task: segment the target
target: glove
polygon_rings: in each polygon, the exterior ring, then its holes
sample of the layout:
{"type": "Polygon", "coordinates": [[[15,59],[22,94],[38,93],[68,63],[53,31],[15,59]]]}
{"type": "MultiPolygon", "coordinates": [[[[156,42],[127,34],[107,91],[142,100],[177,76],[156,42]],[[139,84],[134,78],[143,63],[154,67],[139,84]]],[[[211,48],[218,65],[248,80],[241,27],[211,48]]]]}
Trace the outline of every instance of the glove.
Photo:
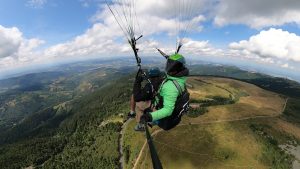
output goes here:
{"type": "Polygon", "coordinates": [[[150,114],[152,111],[153,110],[149,107],[145,109],[144,108],[143,114],[150,114]]]}
{"type": "Polygon", "coordinates": [[[151,110],[152,109],[148,108],[144,110],[144,114],[141,116],[140,121],[141,123],[152,122],[152,118],[151,113],[150,115],[151,110]]]}

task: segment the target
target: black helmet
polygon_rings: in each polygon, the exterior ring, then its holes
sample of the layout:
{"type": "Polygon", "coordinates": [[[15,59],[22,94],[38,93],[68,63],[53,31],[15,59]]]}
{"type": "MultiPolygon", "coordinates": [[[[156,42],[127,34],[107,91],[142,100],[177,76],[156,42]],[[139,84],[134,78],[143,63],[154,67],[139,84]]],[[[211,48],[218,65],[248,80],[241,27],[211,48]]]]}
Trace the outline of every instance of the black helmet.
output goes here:
{"type": "Polygon", "coordinates": [[[175,53],[177,54],[174,54],[168,57],[168,59],[166,65],[166,70],[167,74],[169,72],[179,72],[185,68],[185,59],[181,54],[175,53]]]}
{"type": "Polygon", "coordinates": [[[148,72],[148,75],[151,79],[152,77],[156,77],[160,76],[161,73],[158,67],[154,67],[150,68],[148,72]]]}

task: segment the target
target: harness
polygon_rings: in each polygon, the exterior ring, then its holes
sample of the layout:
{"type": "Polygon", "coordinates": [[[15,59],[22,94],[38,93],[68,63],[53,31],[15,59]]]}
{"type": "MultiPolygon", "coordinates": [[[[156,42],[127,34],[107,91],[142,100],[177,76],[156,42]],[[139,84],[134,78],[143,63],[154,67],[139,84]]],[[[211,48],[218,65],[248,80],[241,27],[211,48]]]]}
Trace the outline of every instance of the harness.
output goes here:
{"type": "MultiPolygon", "coordinates": [[[[165,130],[169,130],[173,128],[180,123],[182,115],[188,112],[189,106],[189,94],[185,85],[184,90],[182,88],[176,80],[166,79],[162,82],[162,83],[159,90],[160,91],[161,90],[163,85],[169,80],[171,80],[174,85],[177,89],[179,93],[175,103],[174,109],[171,115],[162,119],[158,120],[159,121],[158,124],[159,127],[165,130]]],[[[159,98],[158,99],[158,104],[154,106],[157,110],[162,108],[163,106],[163,100],[162,96],[158,95],[157,95],[159,92],[156,94],[155,98],[159,98]]],[[[155,101],[155,99],[154,98],[154,103],[155,101]]]]}

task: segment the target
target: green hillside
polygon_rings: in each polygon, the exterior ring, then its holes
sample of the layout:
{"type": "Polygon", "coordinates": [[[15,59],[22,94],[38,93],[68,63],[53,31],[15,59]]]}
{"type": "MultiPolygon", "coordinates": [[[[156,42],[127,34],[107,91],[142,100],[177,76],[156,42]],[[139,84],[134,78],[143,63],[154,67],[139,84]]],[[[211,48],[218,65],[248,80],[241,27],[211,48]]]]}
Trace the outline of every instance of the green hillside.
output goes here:
{"type": "Polygon", "coordinates": [[[1,81],[0,89],[6,89],[6,91],[0,94],[0,131],[4,131],[17,124],[25,118],[35,112],[42,111],[48,107],[52,107],[63,102],[69,101],[75,98],[92,93],[112,80],[120,78],[131,70],[124,71],[123,69],[105,68],[99,68],[80,72],[73,72],[39,73],[26,75],[1,81]],[[8,86],[14,86],[9,88],[8,86]]]}
{"type": "MultiPolygon", "coordinates": [[[[45,168],[119,168],[120,163],[119,142],[123,116],[129,109],[129,100],[134,76],[128,75],[133,69],[127,67],[118,69],[106,67],[53,78],[51,82],[44,83],[42,89],[20,91],[21,87],[1,93],[0,97],[5,103],[0,110],[0,126],[3,130],[0,134],[0,168],[22,168],[26,167],[45,168]],[[13,123],[7,124],[9,118],[14,119],[13,123]]],[[[299,145],[300,135],[299,97],[297,93],[300,88],[298,83],[289,80],[267,77],[259,74],[247,79],[237,80],[232,75],[243,76],[246,72],[233,69],[228,74],[229,78],[209,76],[193,76],[188,79],[188,87],[191,94],[191,108],[178,127],[168,132],[164,132],[155,127],[151,130],[157,150],[164,166],[168,168],[218,168],[222,166],[229,168],[290,168],[295,157],[282,150],[279,145],[299,145]],[[247,83],[252,80],[253,84],[247,83]]],[[[151,168],[151,161],[149,151],[145,142],[145,134],[132,131],[136,121],[131,121],[124,130],[123,149],[124,168],[151,168]]],[[[217,74],[225,69],[213,69],[210,65],[207,71],[217,74]]]]}
{"type": "Polygon", "coordinates": [[[31,166],[46,168],[72,168],[76,166],[78,168],[115,168],[119,165],[118,162],[119,155],[117,142],[118,140],[121,123],[117,122],[109,123],[103,126],[99,126],[105,118],[114,115],[128,111],[128,100],[131,88],[132,81],[128,80],[128,77],[124,77],[116,81],[112,81],[110,85],[97,90],[91,94],[73,100],[62,105],[51,107],[36,113],[24,119],[22,122],[0,136],[0,164],[1,168],[19,168],[31,166]]]}

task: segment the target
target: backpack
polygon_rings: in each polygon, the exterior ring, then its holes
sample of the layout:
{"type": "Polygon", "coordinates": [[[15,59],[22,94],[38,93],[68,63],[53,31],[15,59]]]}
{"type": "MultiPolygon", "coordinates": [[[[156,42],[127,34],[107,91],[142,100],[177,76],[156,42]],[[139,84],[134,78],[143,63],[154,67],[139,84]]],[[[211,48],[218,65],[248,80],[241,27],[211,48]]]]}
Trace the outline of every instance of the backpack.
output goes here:
{"type": "MultiPolygon", "coordinates": [[[[182,91],[182,89],[179,84],[176,80],[172,80],[173,83],[176,87],[179,92],[179,96],[177,98],[174,109],[171,115],[162,119],[159,120],[158,125],[158,126],[164,130],[169,130],[173,128],[179,124],[181,120],[182,115],[188,112],[189,108],[189,97],[190,95],[185,87],[184,91],[182,91]]],[[[160,103],[159,104],[162,108],[162,104],[160,103]]],[[[162,98],[159,99],[162,100],[162,98]]]]}

